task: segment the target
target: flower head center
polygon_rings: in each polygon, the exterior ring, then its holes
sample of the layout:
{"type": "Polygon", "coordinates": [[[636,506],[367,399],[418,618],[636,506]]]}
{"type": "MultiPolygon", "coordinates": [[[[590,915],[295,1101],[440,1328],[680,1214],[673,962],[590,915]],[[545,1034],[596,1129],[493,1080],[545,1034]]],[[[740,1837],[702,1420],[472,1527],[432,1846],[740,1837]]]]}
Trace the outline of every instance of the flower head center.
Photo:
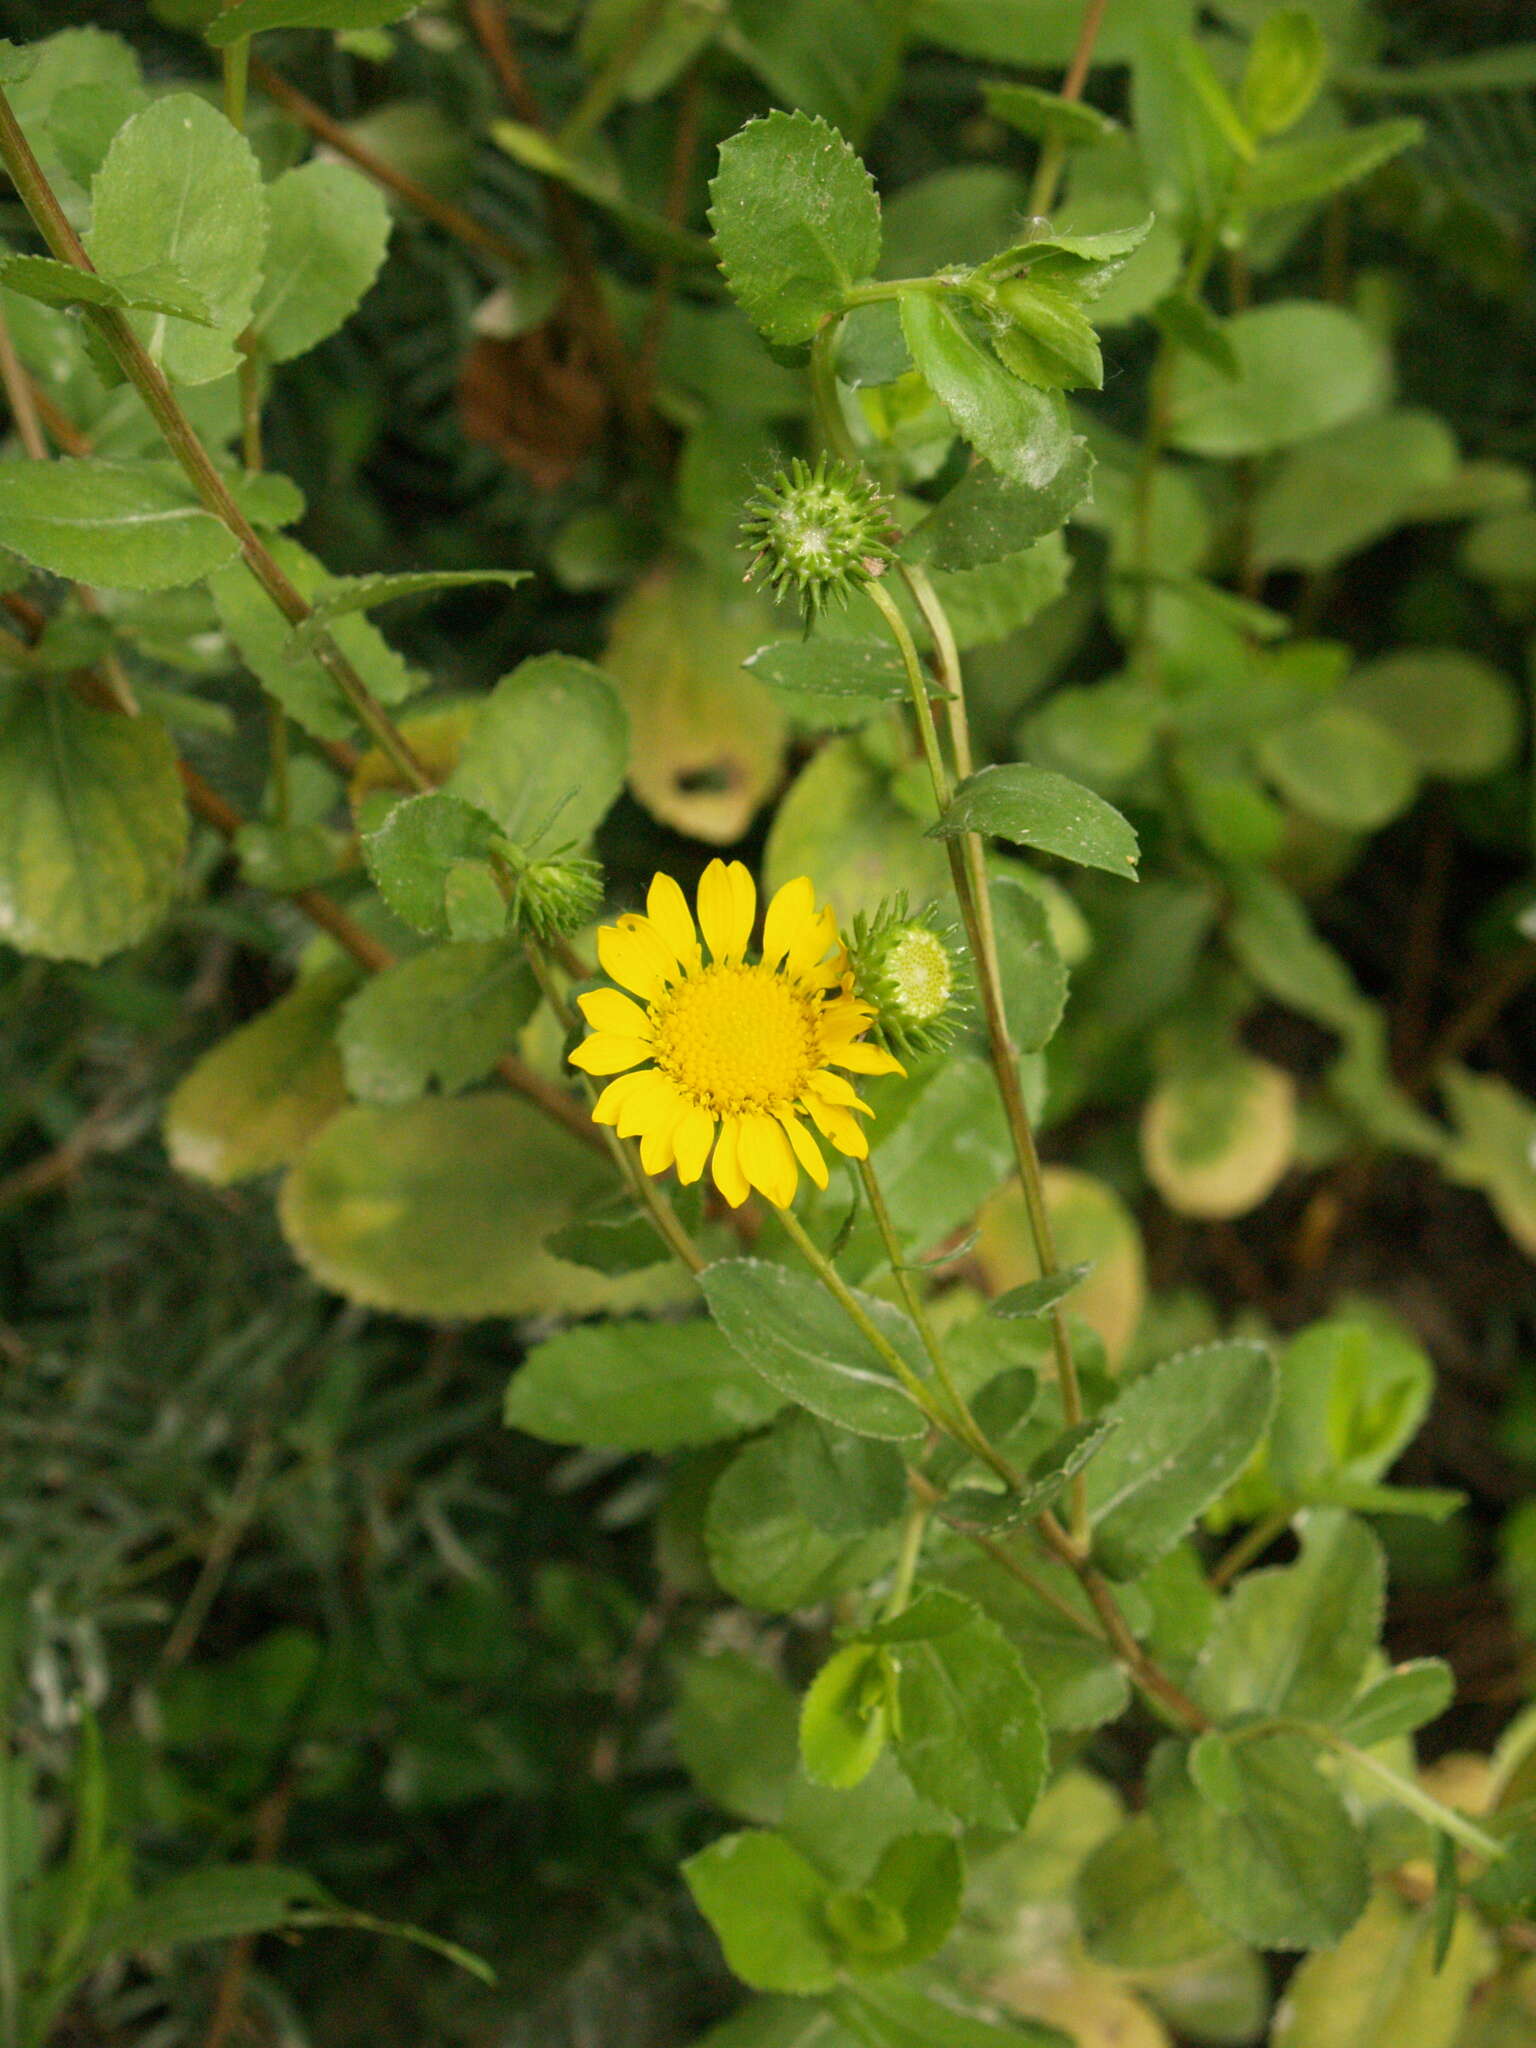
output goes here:
{"type": "Polygon", "coordinates": [[[686,978],[652,1006],[657,1064],[693,1102],[720,1116],[790,1107],[801,1095],[821,1056],[818,1001],[778,972],[763,965],[713,965],[686,978]]]}
{"type": "Polygon", "coordinates": [[[940,1016],[949,1005],[954,989],[953,968],[947,948],[935,933],[917,924],[902,932],[891,947],[884,964],[885,975],[898,1008],[914,1023],[927,1023],[940,1016]]]}

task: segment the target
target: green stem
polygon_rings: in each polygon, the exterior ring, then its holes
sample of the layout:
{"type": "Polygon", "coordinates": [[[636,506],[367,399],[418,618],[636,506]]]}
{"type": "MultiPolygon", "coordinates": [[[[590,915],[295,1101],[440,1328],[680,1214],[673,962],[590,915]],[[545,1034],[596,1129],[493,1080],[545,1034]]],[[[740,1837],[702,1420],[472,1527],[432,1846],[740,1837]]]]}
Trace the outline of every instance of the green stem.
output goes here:
{"type": "Polygon", "coordinates": [[[1257,1521],[1238,1539],[1213,1567],[1209,1575],[1209,1583],[1214,1590],[1220,1591],[1228,1587],[1239,1574],[1285,1532],[1290,1525],[1291,1515],[1288,1510],[1279,1510],[1257,1521]]]}
{"type": "Polygon", "coordinates": [[[1305,1730],[1315,1740],[1377,1780],[1398,1803],[1476,1853],[1496,1862],[1507,1854],[1506,1845],[1463,1814],[1438,1800],[1371,1752],[1360,1748],[1334,1731],[1320,1725],[1304,1724],[1305,1730]]]}
{"type": "MultiPolygon", "coordinates": [[[[249,569],[288,622],[296,627],[311,617],[311,607],[289,580],[236,503],[157,364],[151,358],[122,314],[110,308],[90,307],[85,311],[128,380],[134,385],[202,504],[232,534],[249,569]]],[[[94,268],[41,171],[4,91],[0,88],[0,156],[35,227],[57,259],[87,271],[94,268]]],[[[318,634],[312,649],[367,731],[410,786],[422,792],[433,788],[432,780],[358,672],[328,634],[318,634]]]]}
{"type": "Polygon", "coordinates": [[[922,1340],[937,1379],[952,1410],[949,1432],[962,1441],[1015,1491],[1020,1490],[1023,1481],[987,1439],[955,1381],[899,1241],[872,1164],[867,1157],[859,1162],[860,1177],[899,1291],[922,1340]]]}
{"type": "MultiPolygon", "coordinates": [[[[1076,101],[1081,97],[1091,64],[1094,49],[1107,7],[1107,0],[1086,0],[1077,40],[1059,96],[1066,101],[1076,101]]],[[[1056,190],[1066,153],[1066,142],[1060,130],[1053,130],[1047,137],[1038,162],[1028,202],[1028,212],[1034,216],[1048,215],[1055,201],[1056,190]]]]}
{"type": "Polygon", "coordinates": [[[914,1495],[905,1517],[892,1587],[883,1609],[883,1618],[888,1620],[903,1612],[908,1605],[932,1509],[932,1503],[914,1495]]]}
{"type": "MultiPolygon", "coordinates": [[[[1061,1268],[1044,1194],[1042,1168],[1019,1078],[1017,1056],[1009,1034],[981,840],[977,834],[944,841],[986,1021],[990,1057],[1007,1120],[1041,1273],[1049,1277],[1061,1268]]],[[[933,717],[928,688],[914,640],[895,602],[877,581],[864,586],[887,623],[902,658],[937,805],[942,815],[951,800],[952,787],[933,717]]],[[[969,736],[963,710],[963,689],[952,631],[933,587],[919,569],[908,580],[939,651],[953,731],[969,759],[969,736]]],[[[1084,1418],[1081,1392],[1064,1311],[1058,1305],[1050,1319],[1065,1423],[1074,1427],[1084,1418]]],[[[1079,1543],[1086,1538],[1085,1486],[1079,1474],[1071,1488],[1071,1524],[1079,1543]]]]}
{"type": "Polygon", "coordinates": [[[224,112],[233,127],[244,132],[250,50],[250,37],[243,37],[224,48],[222,68],[224,112]]]}
{"type": "Polygon", "coordinates": [[[823,321],[812,342],[810,360],[810,376],[814,406],[824,437],[834,454],[852,468],[863,470],[862,458],[850,431],[839,394],[835,365],[836,339],[841,326],[842,314],[834,314],[823,321]]]}
{"type": "Polygon", "coordinates": [[[785,1230],[819,1279],[933,1427],[950,1436],[956,1435],[954,1420],[941,1409],[926,1385],[872,1319],[848,1285],[804,1229],[791,1209],[774,1205],[785,1230]]]}

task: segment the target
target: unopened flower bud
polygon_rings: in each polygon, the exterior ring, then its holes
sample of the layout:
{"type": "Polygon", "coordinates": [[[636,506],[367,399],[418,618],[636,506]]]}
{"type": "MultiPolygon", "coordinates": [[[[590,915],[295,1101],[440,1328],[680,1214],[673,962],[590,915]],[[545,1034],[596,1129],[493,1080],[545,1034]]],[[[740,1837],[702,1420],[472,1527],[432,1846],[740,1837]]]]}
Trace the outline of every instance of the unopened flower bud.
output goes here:
{"type": "Polygon", "coordinates": [[[899,896],[881,907],[872,920],[856,919],[850,953],[855,993],[876,1010],[875,1034],[900,1052],[920,1053],[942,1047],[951,1037],[964,1001],[954,937],[930,912],[909,915],[905,898],[899,896]]]}
{"type": "Polygon", "coordinates": [[[507,929],[510,934],[546,942],[574,933],[591,923],[601,904],[603,892],[602,871],[594,861],[563,848],[545,857],[531,858],[511,842],[503,841],[496,851],[512,877],[507,929]]]}
{"type": "Polygon", "coordinates": [[[776,597],[795,594],[811,619],[831,601],[845,605],[849,592],[882,575],[893,556],[896,533],[889,510],[877,486],[852,468],[822,456],[813,467],[797,458],[749,502],[742,528],[744,543],[755,555],[748,575],[761,577],[776,597]]]}

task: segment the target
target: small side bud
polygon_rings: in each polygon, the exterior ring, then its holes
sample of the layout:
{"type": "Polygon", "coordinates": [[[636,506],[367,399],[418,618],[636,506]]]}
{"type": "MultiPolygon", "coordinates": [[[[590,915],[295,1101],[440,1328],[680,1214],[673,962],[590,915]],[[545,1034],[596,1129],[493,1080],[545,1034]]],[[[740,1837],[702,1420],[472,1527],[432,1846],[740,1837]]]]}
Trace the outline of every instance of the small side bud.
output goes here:
{"type": "Polygon", "coordinates": [[[531,858],[510,841],[501,840],[495,851],[511,880],[508,902],[507,930],[510,935],[531,938],[543,943],[575,933],[591,923],[600,908],[603,894],[603,875],[597,863],[564,847],[542,858],[531,858]]]}
{"type": "Polygon", "coordinates": [[[918,1054],[940,1049],[949,1042],[966,1004],[955,934],[930,910],[911,916],[904,895],[883,902],[873,919],[856,917],[849,952],[855,994],[875,1009],[874,1035],[899,1055],[918,1054]]]}
{"type": "Polygon", "coordinates": [[[810,621],[832,601],[845,606],[849,592],[883,575],[894,556],[895,529],[889,507],[875,484],[850,467],[822,456],[813,467],[797,458],[748,502],[742,528],[743,544],[754,552],[748,578],[757,577],[778,597],[796,596],[810,621]]]}

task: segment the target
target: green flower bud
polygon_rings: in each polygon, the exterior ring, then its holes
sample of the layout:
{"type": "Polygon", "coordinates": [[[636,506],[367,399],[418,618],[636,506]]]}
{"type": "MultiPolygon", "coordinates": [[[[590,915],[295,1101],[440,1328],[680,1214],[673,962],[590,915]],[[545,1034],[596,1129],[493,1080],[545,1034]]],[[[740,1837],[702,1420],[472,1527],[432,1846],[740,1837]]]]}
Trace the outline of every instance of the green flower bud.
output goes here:
{"type": "Polygon", "coordinates": [[[896,533],[889,508],[876,485],[850,467],[822,456],[813,468],[798,457],[748,503],[742,529],[744,544],[755,552],[748,576],[759,576],[777,598],[794,593],[811,619],[832,600],[844,606],[850,591],[883,574],[893,556],[896,533]]]}
{"type": "Polygon", "coordinates": [[[904,895],[883,903],[873,919],[855,918],[850,951],[855,993],[876,1011],[874,1034],[896,1052],[919,1054],[948,1044],[967,1002],[954,933],[931,910],[910,916],[904,895]]]}
{"type": "Polygon", "coordinates": [[[593,860],[562,847],[544,858],[530,858],[511,841],[501,840],[494,850],[510,877],[507,930],[513,936],[530,937],[543,943],[574,933],[591,923],[601,904],[603,892],[602,870],[593,860]]]}

